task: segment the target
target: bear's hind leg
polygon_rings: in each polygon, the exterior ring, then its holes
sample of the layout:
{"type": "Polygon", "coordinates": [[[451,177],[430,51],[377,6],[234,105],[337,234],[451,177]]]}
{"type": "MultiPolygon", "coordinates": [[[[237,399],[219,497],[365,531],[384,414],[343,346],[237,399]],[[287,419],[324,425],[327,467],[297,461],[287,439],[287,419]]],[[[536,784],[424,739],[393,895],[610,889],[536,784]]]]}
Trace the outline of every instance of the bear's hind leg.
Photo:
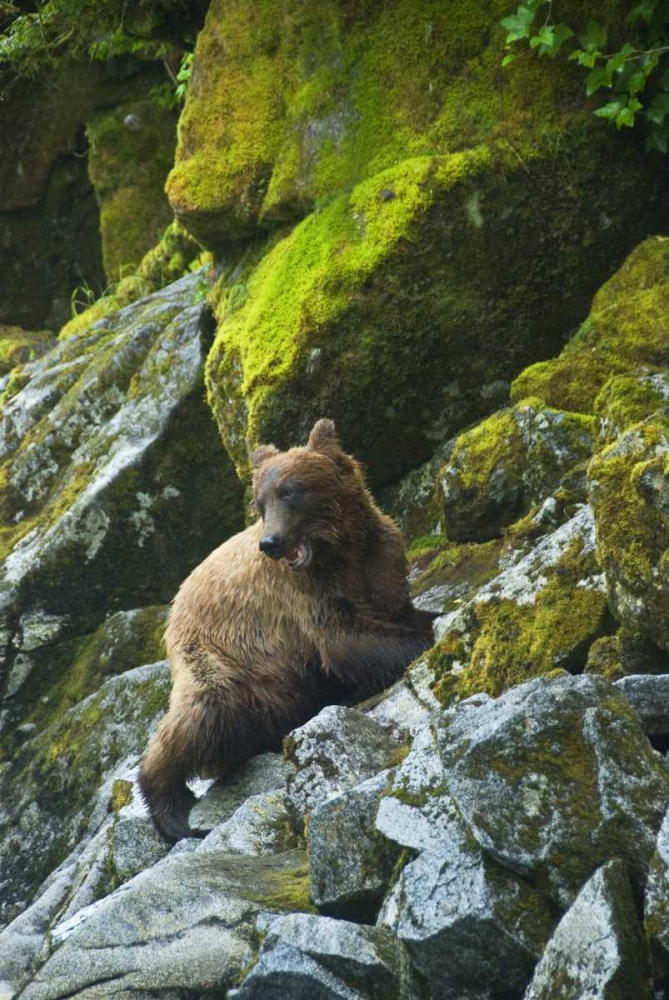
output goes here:
{"type": "Polygon", "coordinates": [[[206,698],[196,698],[187,703],[180,702],[178,710],[171,709],[161,722],[156,736],[142,759],[139,775],[140,790],[157,828],[167,840],[177,841],[185,837],[202,837],[207,831],[194,830],[189,826],[188,815],[197,798],[185,783],[190,779],[205,772],[212,744],[216,739],[217,722],[221,714],[220,708],[206,698]]]}

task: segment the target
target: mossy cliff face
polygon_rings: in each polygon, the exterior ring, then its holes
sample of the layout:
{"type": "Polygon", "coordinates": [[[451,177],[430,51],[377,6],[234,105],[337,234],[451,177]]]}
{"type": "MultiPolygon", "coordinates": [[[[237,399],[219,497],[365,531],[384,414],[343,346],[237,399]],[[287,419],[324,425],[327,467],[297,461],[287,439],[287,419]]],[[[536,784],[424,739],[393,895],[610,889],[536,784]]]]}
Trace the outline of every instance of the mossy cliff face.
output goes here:
{"type": "Polygon", "coordinates": [[[584,315],[591,292],[611,266],[611,247],[627,240],[630,228],[645,227],[639,189],[631,181],[636,152],[617,146],[616,168],[602,185],[602,164],[612,153],[609,136],[584,130],[563,137],[560,148],[544,143],[524,162],[498,148],[481,147],[446,157],[417,157],[374,176],[313,214],[270,248],[257,266],[240,267],[217,300],[218,335],[208,362],[209,397],[226,445],[242,475],[246,474],[248,446],[271,439],[280,446],[300,440],[314,418],[326,413],[337,419],[346,445],[367,463],[374,481],[387,482],[434,451],[435,442],[496,407],[504,397],[504,385],[529,358],[555,349],[565,331],[584,315]],[[537,220],[547,200],[553,208],[537,254],[537,220]],[[564,170],[579,180],[566,187],[564,170]],[[620,169],[620,154],[632,171],[620,169]],[[549,295],[555,308],[543,308],[549,295]]]}

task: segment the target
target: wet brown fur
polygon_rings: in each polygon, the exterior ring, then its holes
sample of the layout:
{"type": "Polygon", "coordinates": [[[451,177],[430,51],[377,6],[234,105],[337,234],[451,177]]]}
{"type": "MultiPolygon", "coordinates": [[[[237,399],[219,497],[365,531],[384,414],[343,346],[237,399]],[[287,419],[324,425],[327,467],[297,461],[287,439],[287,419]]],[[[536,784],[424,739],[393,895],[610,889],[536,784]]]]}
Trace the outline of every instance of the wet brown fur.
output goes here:
{"type": "Polygon", "coordinates": [[[165,638],[174,681],[169,710],[141,764],[140,786],[158,827],[170,840],[193,834],[186,818],[195,798],[185,783],[194,776],[220,776],[245,759],[263,750],[279,748],[281,737],[316,713],[325,703],[361,699],[396,680],[410,661],[433,643],[431,616],[413,609],[409,598],[404,542],[397,526],[374,505],[357,462],[340,449],[332,422],[321,419],[312,430],[308,445],[280,453],[270,444],[253,453],[255,501],[264,517],[216,549],[185,581],[173,603],[165,638]],[[312,553],[310,565],[293,573],[284,559],[272,560],[259,550],[260,538],[277,531],[291,546],[308,539],[312,553]]]}

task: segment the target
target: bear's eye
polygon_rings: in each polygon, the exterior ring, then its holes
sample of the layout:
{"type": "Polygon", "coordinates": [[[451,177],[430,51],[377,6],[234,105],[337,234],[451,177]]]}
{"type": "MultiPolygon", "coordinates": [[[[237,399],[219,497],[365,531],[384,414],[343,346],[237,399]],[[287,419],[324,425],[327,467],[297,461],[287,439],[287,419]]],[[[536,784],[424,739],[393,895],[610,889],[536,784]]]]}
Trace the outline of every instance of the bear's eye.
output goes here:
{"type": "Polygon", "coordinates": [[[288,484],[280,488],[278,492],[278,496],[280,500],[294,503],[299,500],[299,492],[295,486],[288,484]]]}
{"type": "Polygon", "coordinates": [[[257,510],[260,515],[264,520],[266,507],[265,502],[259,499],[255,499],[255,505],[257,510]]]}

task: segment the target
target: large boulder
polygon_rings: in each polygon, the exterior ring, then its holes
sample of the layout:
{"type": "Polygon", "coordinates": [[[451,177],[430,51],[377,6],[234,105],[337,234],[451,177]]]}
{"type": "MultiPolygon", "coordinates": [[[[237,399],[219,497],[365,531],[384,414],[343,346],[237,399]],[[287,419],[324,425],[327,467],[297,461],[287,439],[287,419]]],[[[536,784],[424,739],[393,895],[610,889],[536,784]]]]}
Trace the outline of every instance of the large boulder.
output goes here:
{"type": "Polygon", "coordinates": [[[622,195],[626,170],[602,185],[600,156],[609,138],[587,131],[565,138],[556,164],[554,147],[537,146],[525,165],[505,150],[482,146],[445,156],[420,156],[385,169],[313,213],[259,258],[256,251],[221,286],[217,302],[218,334],[208,364],[209,397],[226,445],[242,475],[248,473],[248,448],[270,440],[283,447],[304,437],[314,418],[326,413],[338,421],[345,444],[367,463],[374,483],[387,483],[434,452],[434,444],[494,409],[501,402],[493,387],[511,379],[531,359],[554,352],[564,334],[584,317],[590,297],[612,268],[611,239],[621,239],[626,250],[631,230],[645,235],[638,211],[627,217],[639,188],[622,195]],[[555,206],[540,255],[535,252],[537,212],[548,196],[555,206]],[[567,160],[579,177],[578,190],[560,181],[567,160]],[[490,329],[505,350],[490,351],[490,329]],[[549,295],[556,307],[542,308],[549,295]],[[605,215],[611,224],[599,230],[605,215]]]}
{"type": "Polygon", "coordinates": [[[92,907],[23,992],[27,1000],[60,1000],[75,994],[85,1000],[118,995],[119,989],[136,995],[148,992],[159,997],[216,991],[222,994],[236,983],[254,955],[255,922],[263,896],[278,911],[291,909],[290,895],[284,887],[302,878],[303,862],[299,854],[289,852],[270,859],[247,859],[217,854],[177,854],[141,874],[112,895],[92,907]]]}

